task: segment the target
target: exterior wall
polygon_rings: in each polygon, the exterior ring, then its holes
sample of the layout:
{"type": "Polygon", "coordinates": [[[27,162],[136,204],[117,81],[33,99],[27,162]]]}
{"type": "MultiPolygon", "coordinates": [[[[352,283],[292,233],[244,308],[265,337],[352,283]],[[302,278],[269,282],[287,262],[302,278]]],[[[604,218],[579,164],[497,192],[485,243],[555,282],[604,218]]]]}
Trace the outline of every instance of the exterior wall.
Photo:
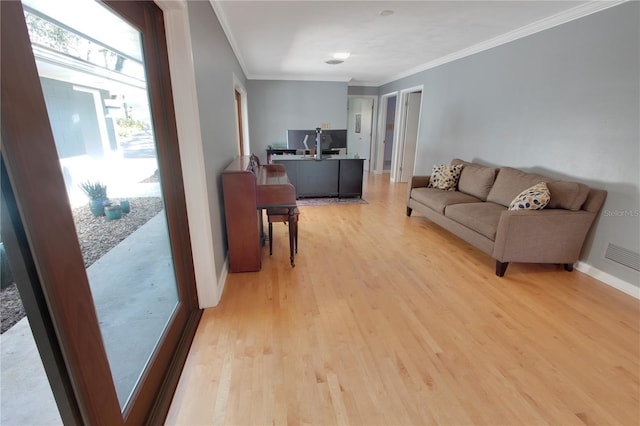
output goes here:
{"type": "MultiPolygon", "coordinates": [[[[117,147],[112,122],[104,117],[105,110],[98,116],[92,94],[74,90],[74,85],[67,82],[46,78],[41,78],[41,83],[59,157],[63,159],[76,156],[87,155],[94,157],[100,157],[104,155],[103,145],[97,120],[105,120],[109,139],[107,145],[114,151],[117,147]]],[[[108,98],[108,93],[102,90],[94,89],[99,91],[102,99],[108,98]]]]}
{"type": "Polygon", "coordinates": [[[429,174],[433,164],[450,161],[454,157],[495,165],[507,165],[563,179],[579,181],[609,191],[606,202],[587,243],[581,258],[586,264],[615,278],[638,286],[638,272],[604,258],[607,245],[612,243],[636,253],[640,253],[640,134],[639,24],[640,6],[637,2],[628,2],[510,43],[386,84],[379,89],[382,94],[424,84],[420,135],[417,149],[415,174],[429,174]]]}

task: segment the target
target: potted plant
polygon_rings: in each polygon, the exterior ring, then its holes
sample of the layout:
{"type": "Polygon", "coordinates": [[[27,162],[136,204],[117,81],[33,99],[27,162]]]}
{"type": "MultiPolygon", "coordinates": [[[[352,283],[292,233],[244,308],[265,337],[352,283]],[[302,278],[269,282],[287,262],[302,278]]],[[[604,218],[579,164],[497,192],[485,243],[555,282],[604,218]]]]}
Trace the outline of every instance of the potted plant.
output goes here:
{"type": "Polygon", "coordinates": [[[120,204],[108,204],[104,206],[104,212],[108,220],[113,220],[120,219],[122,216],[122,208],[120,204]]]}
{"type": "Polygon", "coordinates": [[[121,199],[119,203],[122,209],[122,213],[126,214],[130,212],[130,203],[128,199],[121,199]]]}
{"type": "Polygon", "coordinates": [[[105,216],[104,207],[109,201],[107,197],[107,186],[99,182],[95,182],[87,181],[80,184],[79,186],[85,193],[90,199],[89,206],[92,213],[95,217],[101,216],[105,216]]]}

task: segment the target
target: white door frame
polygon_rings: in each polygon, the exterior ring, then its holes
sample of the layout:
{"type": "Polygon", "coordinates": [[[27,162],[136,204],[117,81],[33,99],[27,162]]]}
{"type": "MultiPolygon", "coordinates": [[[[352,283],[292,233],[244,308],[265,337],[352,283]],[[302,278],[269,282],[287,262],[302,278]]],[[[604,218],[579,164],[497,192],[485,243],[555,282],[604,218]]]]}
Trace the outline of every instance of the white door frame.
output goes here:
{"type": "MultiPolygon", "coordinates": [[[[235,90],[241,95],[242,132],[243,150],[246,156],[251,154],[249,138],[248,116],[247,97],[247,91],[241,82],[233,72],[234,93],[233,91],[234,101],[235,99],[235,90]]],[[[240,149],[239,145],[240,141],[240,136],[238,133],[237,138],[238,156],[240,153],[240,149]]],[[[237,111],[236,113],[236,122],[238,122],[237,111]]]]}
{"type": "MultiPolygon", "coordinates": [[[[374,174],[382,174],[384,171],[384,140],[386,133],[386,122],[388,98],[393,97],[397,99],[399,93],[395,91],[380,96],[380,105],[378,117],[378,136],[376,146],[375,165],[374,174]]],[[[397,121],[398,119],[398,109],[400,104],[396,99],[396,111],[394,125],[394,133],[392,143],[393,145],[398,139],[397,131],[398,131],[397,121]]],[[[392,155],[392,170],[393,168],[393,153],[392,155]]]]}
{"type": "Polygon", "coordinates": [[[224,262],[223,270],[217,275],[213,238],[214,232],[220,232],[212,224],[209,203],[208,185],[200,122],[200,116],[195,77],[195,67],[193,62],[191,36],[188,14],[185,0],[155,0],[156,4],[163,10],[172,87],[174,99],[177,132],[183,173],[184,187],[191,241],[198,298],[200,308],[214,307],[219,303],[226,279],[228,268],[228,261],[224,262]]]}
{"type": "MultiPolygon", "coordinates": [[[[398,141],[394,145],[390,182],[398,182],[401,178],[402,155],[404,151],[404,144],[405,132],[404,125],[407,115],[407,107],[408,97],[410,93],[419,92],[423,92],[424,85],[421,85],[401,90],[396,107],[396,111],[401,113],[396,115],[394,134],[394,141],[398,141]]],[[[419,130],[421,118],[421,109],[420,111],[418,121],[418,128],[417,133],[419,141],[419,130]]],[[[415,158],[414,160],[413,169],[415,169],[415,158]]],[[[418,143],[416,140],[416,148],[418,143]]]]}
{"type": "Polygon", "coordinates": [[[371,99],[373,102],[373,107],[371,119],[371,131],[369,153],[368,157],[369,165],[369,171],[373,170],[375,162],[375,145],[377,130],[377,123],[376,123],[378,107],[378,96],[374,95],[348,95],[348,99],[357,99],[355,98],[371,99]]]}

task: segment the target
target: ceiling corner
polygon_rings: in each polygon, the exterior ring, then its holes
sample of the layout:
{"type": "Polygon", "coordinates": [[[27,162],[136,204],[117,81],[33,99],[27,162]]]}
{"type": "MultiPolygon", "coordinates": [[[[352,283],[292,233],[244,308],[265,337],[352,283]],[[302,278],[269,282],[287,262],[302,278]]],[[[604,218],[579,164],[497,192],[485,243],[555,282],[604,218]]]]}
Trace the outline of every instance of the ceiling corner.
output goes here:
{"type": "Polygon", "coordinates": [[[223,2],[215,0],[209,0],[213,10],[224,32],[245,76],[248,78],[249,73],[246,64],[236,41],[233,36],[226,14],[224,10],[223,2]]]}

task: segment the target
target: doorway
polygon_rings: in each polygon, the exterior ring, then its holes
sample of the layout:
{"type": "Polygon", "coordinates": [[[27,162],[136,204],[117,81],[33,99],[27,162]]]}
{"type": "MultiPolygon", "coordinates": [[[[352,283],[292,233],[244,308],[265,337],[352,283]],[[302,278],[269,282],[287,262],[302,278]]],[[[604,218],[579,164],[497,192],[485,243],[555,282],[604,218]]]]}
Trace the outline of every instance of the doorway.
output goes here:
{"type": "Polygon", "coordinates": [[[400,98],[401,102],[400,119],[398,120],[400,124],[399,141],[394,150],[394,156],[396,159],[391,175],[391,181],[396,182],[408,182],[414,171],[416,149],[419,134],[420,114],[421,110],[422,90],[421,86],[413,89],[402,90],[400,98]]]}
{"type": "Polygon", "coordinates": [[[376,148],[376,165],[375,167],[376,173],[390,173],[393,166],[393,147],[397,138],[396,132],[397,128],[395,121],[396,117],[397,101],[397,92],[393,92],[381,96],[381,106],[378,119],[379,141],[376,148]]]}
{"type": "Polygon", "coordinates": [[[234,73],[233,77],[234,87],[234,98],[236,114],[236,119],[238,135],[238,152],[240,156],[245,156],[251,154],[249,139],[248,118],[247,95],[247,91],[234,73]]]}
{"type": "Polygon", "coordinates": [[[357,156],[366,160],[364,163],[364,170],[369,171],[373,166],[374,162],[373,153],[374,153],[373,142],[375,139],[375,128],[374,117],[376,116],[377,102],[377,97],[373,96],[358,96],[350,95],[348,101],[347,136],[347,154],[357,156]]]}
{"type": "Polygon", "coordinates": [[[239,156],[245,156],[243,137],[243,127],[242,122],[243,124],[242,115],[242,98],[241,93],[237,90],[235,90],[235,104],[236,108],[237,124],[239,140],[239,156]]]}
{"type": "Polygon", "coordinates": [[[68,400],[69,412],[61,413],[65,423],[139,424],[163,411],[199,318],[174,115],[162,11],[152,2],[76,2],[73,11],[51,2],[1,2],[2,103],[12,108],[2,108],[2,157],[6,165],[8,188],[3,181],[3,203],[9,189],[16,199],[6,198],[12,221],[1,233],[16,233],[7,247],[12,262],[24,263],[27,271],[18,285],[43,292],[47,310],[39,310],[36,317],[57,332],[35,338],[49,340],[58,363],[44,362],[49,376],[67,377],[71,385],[66,394],[54,396],[68,400]],[[126,228],[127,234],[95,256],[95,247],[103,246],[101,238],[82,241],[86,224],[91,232],[107,227],[110,231],[98,232],[98,237],[107,236],[142,211],[149,214],[136,229],[126,228]],[[81,223],[75,209],[88,209],[87,202],[76,206],[74,194],[83,188],[89,197],[102,199],[81,223]],[[54,80],[57,88],[51,91],[45,83],[54,80]],[[90,150],[88,146],[109,148],[90,150]]]}

